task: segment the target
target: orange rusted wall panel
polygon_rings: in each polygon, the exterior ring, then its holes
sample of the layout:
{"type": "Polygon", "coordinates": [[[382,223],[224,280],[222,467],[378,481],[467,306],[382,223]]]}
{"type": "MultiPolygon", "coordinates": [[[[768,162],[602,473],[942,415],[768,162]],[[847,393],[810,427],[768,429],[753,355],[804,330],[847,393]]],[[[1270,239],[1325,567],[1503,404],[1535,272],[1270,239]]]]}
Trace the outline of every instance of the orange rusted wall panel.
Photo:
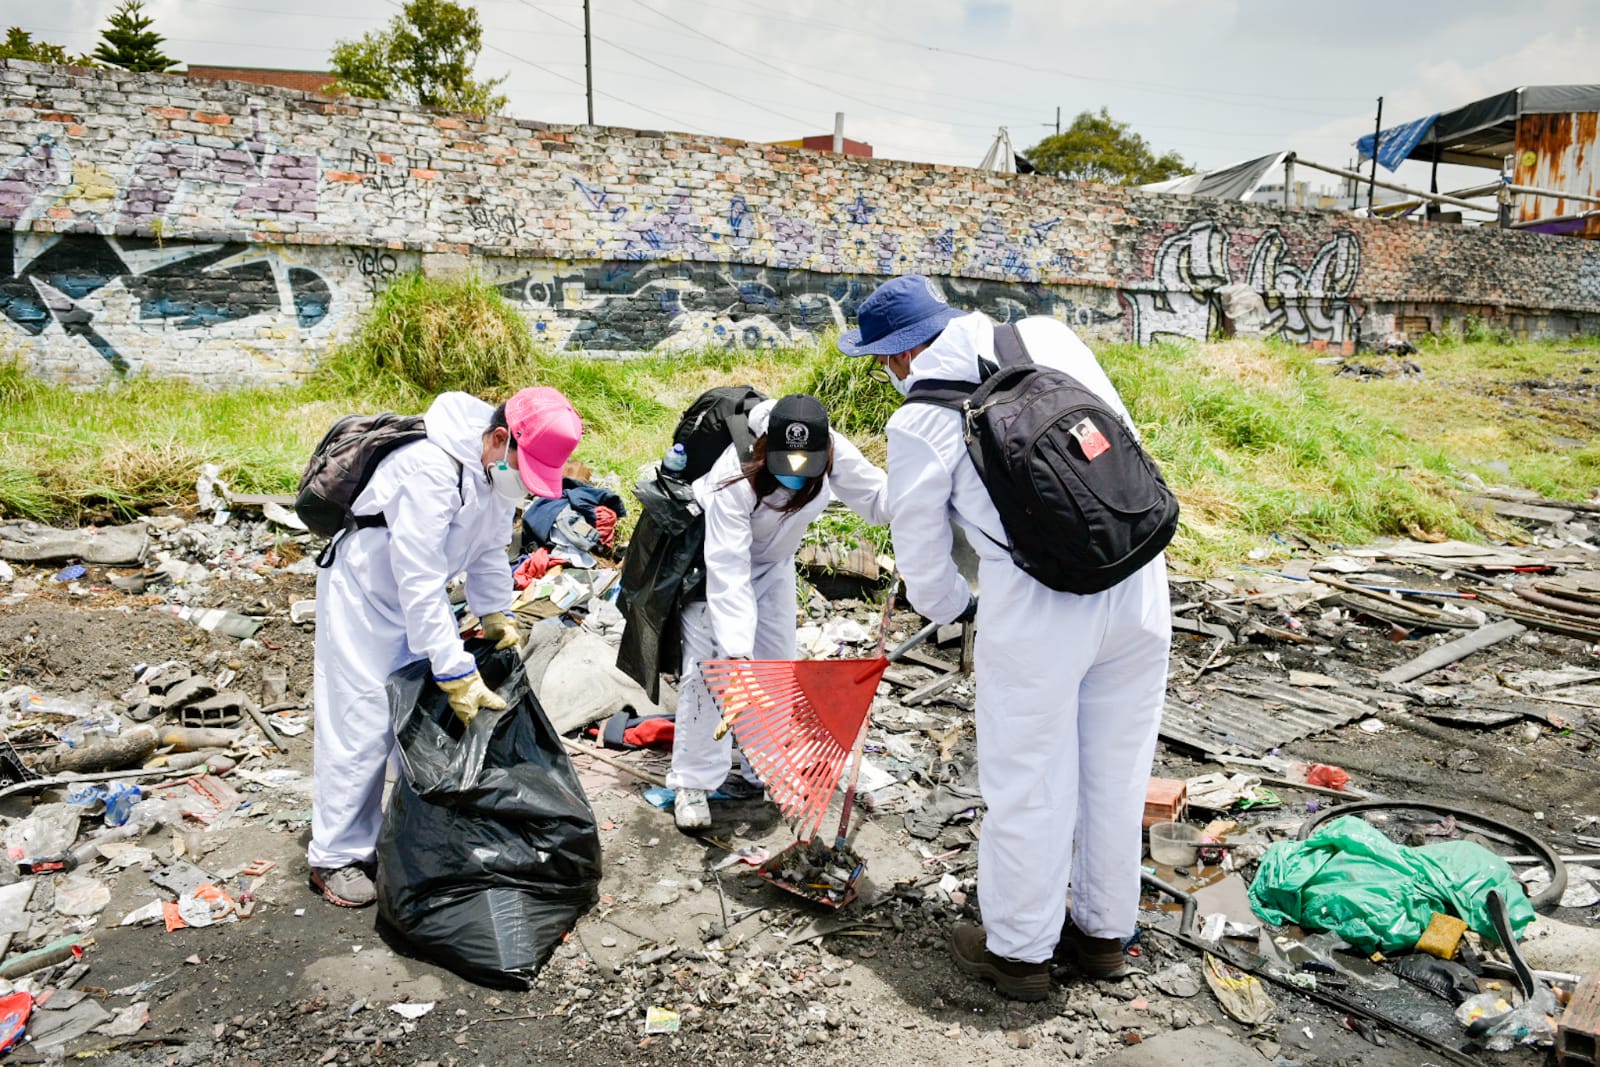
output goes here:
{"type": "MultiPolygon", "coordinates": [[[[1600,114],[1593,112],[1523,115],[1518,122],[1515,156],[1514,180],[1516,184],[1593,196],[1600,190],[1600,114]]],[[[1522,196],[1518,198],[1518,220],[1527,221],[1577,214],[1597,206],[1581,201],[1522,196]]]]}

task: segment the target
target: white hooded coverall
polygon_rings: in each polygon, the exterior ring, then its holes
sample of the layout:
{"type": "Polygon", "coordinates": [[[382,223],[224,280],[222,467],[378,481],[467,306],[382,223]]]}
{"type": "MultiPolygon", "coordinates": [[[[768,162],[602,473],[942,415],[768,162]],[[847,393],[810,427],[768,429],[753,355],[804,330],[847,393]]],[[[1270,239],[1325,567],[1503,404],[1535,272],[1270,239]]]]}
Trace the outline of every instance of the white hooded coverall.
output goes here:
{"type": "MultiPolygon", "coordinates": [[[[978,894],[990,952],[1027,963],[1050,960],[1059,937],[1070,884],[1074,922],[1089,936],[1126,938],[1136,928],[1142,813],[1164,695],[1171,634],[1165,560],[1159,557],[1112,589],[1087,596],[1053,591],[1025,573],[1010,559],[1002,522],[967,452],[958,412],[924,403],[905,403],[888,423],[889,504],[896,560],[914,608],[934,622],[950,622],[968,605],[969,588],[952,561],[950,519],[960,522],[979,557],[980,602],[976,642],[978,779],[987,807],[979,843],[978,894]]],[[[978,382],[978,358],[995,363],[991,320],[976,312],[951,321],[936,341],[912,361],[909,386],[923,379],[978,382]]],[[[1068,372],[1109,404],[1132,430],[1125,407],[1092,353],[1067,326],[1051,318],[1022,319],[1019,330],[1033,361],[1068,372]]]]}
{"type": "Polygon", "coordinates": [[[478,615],[509,610],[514,591],[506,548],[513,531],[514,504],[495,496],[484,470],[482,436],[488,429],[494,407],[463,392],[437,396],[423,418],[428,438],[403,446],[383,459],[352,507],[356,515],[384,514],[388,526],[355,530],[342,536],[332,566],[318,571],[314,680],[314,767],[312,837],[307,860],[312,867],[333,869],[372,860],[381,823],[381,800],[386,764],[394,743],[385,681],[397,668],[418,659],[429,659],[434,678],[448,681],[474,672],[477,663],[464,648],[445,588],[452,577],[465,569],[468,607],[478,615]]]}
{"type": "MultiPolygon", "coordinates": [[[[834,462],[820,493],[800,511],[785,515],[776,509],[789,501],[789,491],[781,487],[759,504],[749,480],[742,477],[738,454],[731,445],[692,489],[705,514],[706,600],[686,605],[681,612],[682,667],[669,787],[714,790],[722,786],[730,770],[732,735],[712,739],[721,715],[699,672],[700,661],[719,658],[794,659],[796,644],[795,554],[809,524],[836,498],[872,524],[888,523],[885,475],[846,438],[830,430],[834,462]]],[[[750,410],[750,428],[757,437],[764,433],[775,401],[768,400],[750,410]]]]}

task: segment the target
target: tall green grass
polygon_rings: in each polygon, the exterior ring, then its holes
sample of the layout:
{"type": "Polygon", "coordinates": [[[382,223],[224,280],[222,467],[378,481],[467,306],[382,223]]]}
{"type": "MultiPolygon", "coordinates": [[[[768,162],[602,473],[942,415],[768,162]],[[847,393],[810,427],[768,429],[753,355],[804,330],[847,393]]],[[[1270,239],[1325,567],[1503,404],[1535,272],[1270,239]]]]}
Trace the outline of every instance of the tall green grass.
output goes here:
{"type": "MultiPolygon", "coordinates": [[[[211,393],[180,382],[135,378],[112,387],[78,390],[38,383],[17,362],[0,360],[0,514],[63,523],[124,518],[155,508],[191,502],[200,466],[216,462],[231,485],[244,491],[291,492],[314,442],[336,417],[354,411],[421,411],[438,391],[465,389],[495,403],[528,384],[554,385],[570,397],[586,424],[577,459],[628,487],[640,466],[661,455],[680,411],[707,387],[748,382],[768,393],[812,392],[829,406],[835,425],[881,462],[884,424],[901,401],[890,387],[869,380],[864,362],[843,357],[829,340],[774,350],[717,349],[616,360],[542,351],[515,311],[484,283],[397,278],[360,331],[299,385],[211,393]]],[[[1531,403],[1519,382],[1548,379],[1578,382],[1586,356],[1569,344],[1504,344],[1498,339],[1433,344],[1419,357],[1427,377],[1362,382],[1335,378],[1303,348],[1262,342],[1103,347],[1098,351],[1185,508],[1174,555],[1200,570],[1236,560],[1274,533],[1352,544],[1383,534],[1473,535],[1473,527],[1452,496],[1464,471],[1562,496],[1586,496],[1600,485],[1600,421],[1590,391],[1531,403]]],[[[879,543],[882,533],[830,515],[833,532],[879,543]]]]}
{"type": "Polygon", "coordinates": [[[1100,352],[1101,360],[1135,418],[1145,444],[1179,494],[1185,510],[1175,553],[1193,559],[1239,557],[1273,533],[1308,536],[1320,541],[1354,543],[1382,534],[1436,533],[1471,537],[1473,530],[1450,497],[1447,461],[1391,422],[1335,397],[1329,368],[1313,362],[1314,353],[1291,345],[1232,342],[1212,345],[1108,346],[1100,352]]]}

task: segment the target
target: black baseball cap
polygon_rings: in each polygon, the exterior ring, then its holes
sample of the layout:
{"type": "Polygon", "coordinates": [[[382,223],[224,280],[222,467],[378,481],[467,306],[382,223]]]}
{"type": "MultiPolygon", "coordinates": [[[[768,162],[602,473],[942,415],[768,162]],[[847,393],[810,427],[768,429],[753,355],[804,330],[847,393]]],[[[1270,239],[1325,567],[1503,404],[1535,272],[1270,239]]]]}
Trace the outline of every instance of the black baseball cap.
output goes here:
{"type": "Polygon", "coordinates": [[[830,440],[828,411],[816,397],[804,394],[792,394],[778,400],[771,411],[768,421],[766,463],[771,473],[811,478],[821,476],[827,469],[830,440]]]}

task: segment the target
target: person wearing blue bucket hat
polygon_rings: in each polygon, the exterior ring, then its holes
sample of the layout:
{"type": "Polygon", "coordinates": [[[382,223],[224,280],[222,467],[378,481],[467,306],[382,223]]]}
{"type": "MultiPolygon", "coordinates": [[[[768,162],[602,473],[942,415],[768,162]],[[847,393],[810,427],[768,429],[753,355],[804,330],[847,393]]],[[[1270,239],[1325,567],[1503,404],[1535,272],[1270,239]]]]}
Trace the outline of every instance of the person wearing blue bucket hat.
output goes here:
{"type": "Polygon", "coordinates": [[[929,343],[944,329],[945,325],[964,313],[950,306],[931,279],[921,275],[906,275],[891,279],[876,290],[863,302],[858,311],[858,328],[846,332],[838,339],[838,347],[848,356],[895,357],[929,343]]]}
{"type": "MultiPolygon", "coordinates": [[[[1049,995],[1051,962],[1066,963],[1088,978],[1114,977],[1126,970],[1121,941],[1136,930],[1144,802],[1165,693],[1171,619],[1164,562],[1161,555],[1104,591],[1080,594],[1048,588],[1016,564],[1004,525],[969,451],[961,412],[934,403],[904,403],[888,421],[888,502],[895,559],[912,606],[934,623],[976,616],[975,667],[979,786],[987,806],[978,847],[978,896],[983,925],[957,927],[950,945],[958,968],[1014,999],[1041,1001],[1049,995]],[[952,521],[960,526],[979,558],[980,606],[952,559],[952,521]]],[[[919,382],[979,384],[997,369],[995,325],[985,314],[952,309],[929,278],[911,274],[888,280],[860,304],[857,326],[837,342],[847,355],[873,359],[877,374],[915,401],[919,382]]],[[[1012,323],[1032,362],[1067,373],[1096,396],[1132,435],[1132,422],[1112,384],[1087,346],[1064,323],[1043,315],[1012,323]]]]}

